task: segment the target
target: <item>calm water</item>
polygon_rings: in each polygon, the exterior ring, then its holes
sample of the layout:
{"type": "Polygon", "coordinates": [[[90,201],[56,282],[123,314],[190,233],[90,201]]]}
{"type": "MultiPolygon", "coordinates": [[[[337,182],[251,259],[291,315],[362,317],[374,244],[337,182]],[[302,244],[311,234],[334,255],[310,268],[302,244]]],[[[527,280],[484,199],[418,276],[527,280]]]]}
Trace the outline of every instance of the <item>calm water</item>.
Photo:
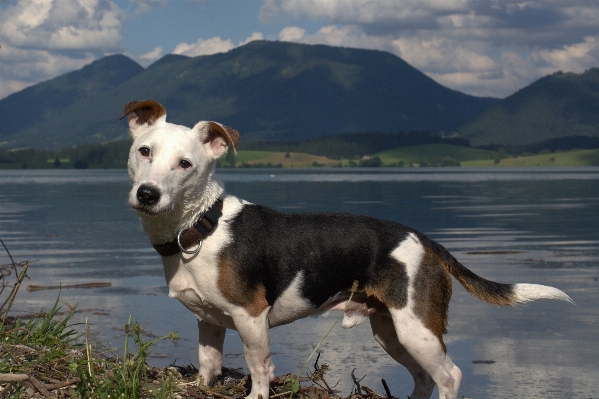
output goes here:
{"type": "MultiPolygon", "coordinates": [[[[465,375],[459,395],[470,398],[599,398],[599,194],[599,168],[526,169],[403,169],[379,170],[274,170],[221,171],[229,193],[285,212],[337,211],[358,213],[397,221],[419,230],[446,246],[462,263],[484,277],[504,282],[533,282],[555,286],[567,292],[578,305],[544,301],[510,309],[496,308],[471,297],[456,283],[450,309],[449,333],[446,337],[449,354],[465,375]]],[[[109,346],[122,347],[123,327],[130,314],[156,337],[177,330],[182,339],[178,348],[167,342],[154,348],[153,361],[156,365],[197,363],[197,336],[195,319],[178,301],[168,298],[161,263],[126,203],[129,182],[125,170],[73,171],[0,171],[0,235],[17,261],[32,260],[26,285],[50,286],[94,282],[112,282],[110,289],[62,289],[61,300],[79,305],[78,321],[90,320],[94,337],[109,346]]],[[[366,376],[362,384],[382,393],[381,378],[386,378],[395,397],[406,397],[413,389],[410,375],[396,364],[374,342],[367,322],[348,331],[338,325],[322,347],[321,362],[332,366],[327,381],[347,394],[351,388],[351,370],[359,377],[366,376]]],[[[271,330],[276,374],[296,373],[337,314],[317,319],[310,318],[271,330]]],[[[21,288],[14,309],[23,314],[52,306],[58,290],[29,292],[21,288]]],[[[225,342],[225,366],[246,368],[237,332],[230,331],[225,342]]],[[[9,263],[7,255],[0,251],[0,264],[9,263]]]]}

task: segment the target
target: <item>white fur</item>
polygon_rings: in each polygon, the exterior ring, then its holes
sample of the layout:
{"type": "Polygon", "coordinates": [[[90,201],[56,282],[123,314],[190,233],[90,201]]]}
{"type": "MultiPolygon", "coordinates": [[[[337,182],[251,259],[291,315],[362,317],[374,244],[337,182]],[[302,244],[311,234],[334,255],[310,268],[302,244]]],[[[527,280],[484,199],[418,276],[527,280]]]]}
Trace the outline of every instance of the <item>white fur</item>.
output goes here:
{"type": "Polygon", "coordinates": [[[513,290],[515,297],[515,301],[518,303],[524,303],[532,301],[545,299],[550,300],[562,300],[574,304],[574,301],[569,296],[559,289],[553,287],[535,284],[520,283],[514,285],[513,290]]]}
{"type": "MultiPolygon", "coordinates": [[[[153,243],[169,242],[181,228],[191,226],[200,214],[206,211],[224,191],[224,186],[213,174],[218,153],[216,155],[211,143],[201,143],[206,133],[203,129],[205,123],[199,122],[193,129],[165,122],[165,117],[161,117],[154,124],[138,126],[132,132],[134,141],[130,151],[128,164],[129,174],[133,182],[129,197],[129,203],[134,209],[140,205],[136,195],[138,189],[141,185],[150,184],[161,192],[160,202],[154,207],[155,214],[142,218],[142,227],[153,243]],[[182,159],[189,160],[193,166],[190,170],[182,170],[178,166],[182,159]],[[150,148],[151,154],[150,158],[143,158],[138,151],[143,146],[150,148]]],[[[219,143],[218,148],[223,148],[219,143]]]]}
{"type": "Polygon", "coordinates": [[[392,251],[391,256],[405,265],[408,278],[408,301],[411,300],[414,288],[412,283],[420,266],[421,261],[424,254],[424,249],[417,236],[413,233],[409,233],[407,237],[403,240],[397,248],[392,251]]]}
{"type": "MultiPolygon", "coordinates": [[[[206,123],[200,122],[192,129],[168,123],[163,116],[150,126],[130,123],[132,135],[134,139],[128,163],[129,173],[133,183],[128,202],[136,209],[141,205],[136,196],[140,186],[149,184],[161,191],[160,201],[148,212],[139,212],[143,228],[153,243],[161,243],[171,241],[180,229],[190,227],[200,215],[207,210],[224,191],[223,184],[214,177],[215,160],[227,150],[221,137],[205,143],[206,123]],[[191,168],[183,169],[178,166],[183,158],[192,164],[191,168]],[[149,148],[151,156],[143,157],[138,150],[143,147],[149,148]]],[[[219,221],[219,227],[204,240],[201,251],[195,255],[180,254],[162,258],[170,296],[178,299],[196,315],[201,336],[199,349],[200,365],[199,375],[207,384],[219,373],[222,362],[222,342],[224,338],[223,327],[238,329],[244,343],[247,363],[252,374],[253,388],[249,398],[257,399],[258,395],[268,398],[268,383],[274,377],[269,345],[267,309],[258,318],[249,316],[245,310],[228,302],[218,289],[217,253],[230,241],[226,221],[241,209],[245,202],[233,197],[226,197],[223,206],[223,215],[219,221]]]]}
{"type": "Polygon", "coordinates": [[[301,288],[304,281],[303,270],[295,276],[292,282],[274,303],[268,318],[270,327],[274,327],[288,323],[311,314],[316,310],[301,294],[301,288]]]}
{"type": "Polygon", "coordinates": [[[430,398],[431,384],[429,379],[418,375],[418,370],[424,370],[434,381],[439,389],[439,399],[456,399],[461,379],[461,371],[453,363],[444,351],[439,339],[429,330],[415,314],[413,309],[414,305],[413,298],[414,286],[413,282],[421,264],[425,251],[417,236],[411,232],[390,255],[405,265],[408,278],[408,305],[401,309],[389,309],[397,337],[397,343],[382,333],[380,327],[376,330],[376,323],[372,329],[378,336],[377,340],[399,362],[405,365],[412,374],[415,382],[413,397],[418,398],[430,398]]]}
{"type": "Polygon", "coordinates": [[[201,320],[205,320],[225,327],[235,329],[235,324],[228,310],[231,305],[222,295],[218,287],[217,257],[223,247],[229,244],[231,239],[228,230],[227,220],[231,218],[247,203],[231,195],[224,198],[223,214],[219,221],[219,228],[203,240],[201,252],[194,255],[180,254],[175,256],[163,257],[163,261],[165,276],[169,289],[169,296],[178,299],[201,320]]]}
{"type": "Polygon", "coordinates": [[[345,312],[342,323],[342,327],[347,329],[352,328],[360,324],[365,321],[368,316],[367,314],[359,312],[355,312],[349,313],[350,312],[345,312]]]}
{"type": "Polygon", "coordinates": [[[268,315],[271,307],[264,310],[258,317],[253,317],[247,314],[246,309],[237,309],[232,315],[236,328],[240,335],[244,348],[245,359],[252,378],[252,389],[248,398],[257,399],[260,394],[263,398],[269,398],[269,383],[274,380],[274,367],[271,356],[270,345],[268,315]]]}
{"type": "Polygon", "coordinates": [[[225,327],[199,319],[198,320],[199,337],[198,356],[201,367],[198,377],[203,379],[205,384],[209,384],[211,379],[222,374],[222,355],[226,331],[225,327]]]}
{"type": "Polygon", "coordinates": [[[430,375],[439,389],[439,399],[456,399],[461,379],[462,374],[458,367],[454,365],[450,358],[443,350],[438,338],[427,328],[423,325],[421,321],[414,313],[409,303],[408,306],[400,309],[389,308],[399,343],[424,371],[430,375]]]}
{"type": "Polygon", "coordinates": [[[415,384],[414,389],[409,398],[412,399],[429,399],[435,386],[435,383],[428,373],[424,370],[399,341],[393,322],[390,315],[377,313],[370,317],[370,322],[374,338],[391,357],[408,369],[412,376],[415,384]]]}

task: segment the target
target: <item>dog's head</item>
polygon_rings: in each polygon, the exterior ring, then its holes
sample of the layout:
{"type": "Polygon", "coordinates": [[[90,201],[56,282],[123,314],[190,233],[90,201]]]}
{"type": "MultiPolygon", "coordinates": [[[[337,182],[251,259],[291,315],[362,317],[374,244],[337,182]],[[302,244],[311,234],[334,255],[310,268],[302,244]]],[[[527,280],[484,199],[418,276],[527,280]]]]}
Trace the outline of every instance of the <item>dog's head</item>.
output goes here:
{"type": "Polygon", "coordinates": [[[127,117],[131,135],[134,141],[129,154],[128,169],[133,186],[129,196],[129,202],[136,212],[143,216],[152,216],[174,209],[176,205],[186,201],[198,201],[202,198],[189,198],[193,196],[202,196],[206,190],[218,158],[227,152],[229,146],[235,151],[240,138],[239,133],[235,130],[215,122],[201,121],[191,128],[166,122],[166,111],[162,105],[154,100],[127,102],[122,118],[127,117]]]}

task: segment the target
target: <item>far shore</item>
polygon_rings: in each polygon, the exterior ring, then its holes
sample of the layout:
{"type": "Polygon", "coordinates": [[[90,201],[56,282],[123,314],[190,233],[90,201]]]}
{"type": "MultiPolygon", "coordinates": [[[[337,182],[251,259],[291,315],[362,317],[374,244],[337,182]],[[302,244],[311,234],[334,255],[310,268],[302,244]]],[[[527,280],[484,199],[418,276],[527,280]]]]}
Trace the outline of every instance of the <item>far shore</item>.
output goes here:
{"type": "MultiPolygon", "coordinates": [[[[323,156],[297,152],[247,151],[239,150],[234,160],[219,159],[218,168],[324,168],[381,167],[414,168],[427,167],[564,167],[599,166],[599,149],[582,149],[566,151],[545,152],[540,154],[511,156],[490,151],[446,145],[433,144],[411,147],[402,147],[353,159],[334,159],[323,156]]],[[[68,159],[62,159],[43,162],[24,162],[0,163],[0,169],[125,169],[126,164],[108,167],[104,165],[78,161],[74,162],[68,159]]]]}

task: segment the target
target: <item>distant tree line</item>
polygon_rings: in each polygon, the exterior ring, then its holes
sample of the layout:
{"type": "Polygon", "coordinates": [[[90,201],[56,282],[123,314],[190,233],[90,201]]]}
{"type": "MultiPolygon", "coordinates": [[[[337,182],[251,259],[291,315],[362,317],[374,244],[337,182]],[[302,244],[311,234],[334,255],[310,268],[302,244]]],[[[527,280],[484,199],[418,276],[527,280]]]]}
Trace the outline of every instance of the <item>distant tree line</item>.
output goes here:
{"type": "Polygon", "coordinates": [[[126,168],[129,152],[132,142],[128,140],[118,141],[101,144],[86,144],[60,150],[57,155],[58,158],[69,158],[75,168],[99,167],[104,168],[126,168]]]}
{"type": "Polygon", "coordinates": [[[8,164],[23,163],[26,165],[27,163],[34,164],[43,164],[47,163],[48,157],[53,156],[55,152],[39,150],[31,149],[22,149],[10,151],[0,148],[0,164],[8,164]]]}
{"type": "Polygon", "coordinates": [[[501,154],[514,156],[517,155],[532,155],[546,152],[565,151],[577,149],[592,149],[599,148],[599,137],[593,136],[570,136],[568,137],[556,138],[532,143],[519,145],[501,144],[494,144],[478,147],[478,148],[496,151],[501,154]]]}
{"type": "MultiPolygon", "coordinates": [[[[377,156],[367,160],[361,158],[366,155],[397,147],[441,143],[469,147],[469,140],[452,137],[444,137],[426,132],[390,133],[362,133],[347,135],[338,135],[314,138],[299,142],[256,142],[242,143],[241,150],[252,150],[286,152],[299,152],[324,156],[333,159],[345,159],[356,160],[356,166],[380,166],[380,160],[377,156]]],[[[126,168],[131,141],[124,140],[98,144],[86,144],[64,148],[58,151],[27,149],[7,150],[0,148],[0,166],[28,168],[126,168]]],[[[524,155],[578,149],[586,149],[599,148],[599,137],[581,136],[571,136],[522,145],[488,145],[479,148],[497,151],[497,161],[510,155],[524,155]]],[[[242,167],[245,165],[236,165],[234,155],[231,153],[219,161],[219,165],[225,167],[242,167]]],[[[449,165],[451,160],[439,160],[439,165],[449,165]]]]}
{"type": "Polygon", "coordinates": [[[102,144],[86,144],[64,148],[58,151],[31,149],[27,149],[7,150],[0,148],[0,164],[9,165],[13,167],[32,168],[76,168],[80,169],[93,168],[126,168],[129,150],[132,141],[116,141],[102,144]]]}
{"type": "Polygon", "coordinates": [[[334,135],[309,139],[299,142],[292,142],[270,141],[243,143],[243,150],[252,150],[286,152],[298,152],[324,156],[333,159],[351,159],[360,157],[396,147],[413,146],[426,144],[441,143],[470,147],[468,139],[449,137],[444,137],[429,132],[413,131],[414,132],[384,133],[363,133],[334,135]]]}

